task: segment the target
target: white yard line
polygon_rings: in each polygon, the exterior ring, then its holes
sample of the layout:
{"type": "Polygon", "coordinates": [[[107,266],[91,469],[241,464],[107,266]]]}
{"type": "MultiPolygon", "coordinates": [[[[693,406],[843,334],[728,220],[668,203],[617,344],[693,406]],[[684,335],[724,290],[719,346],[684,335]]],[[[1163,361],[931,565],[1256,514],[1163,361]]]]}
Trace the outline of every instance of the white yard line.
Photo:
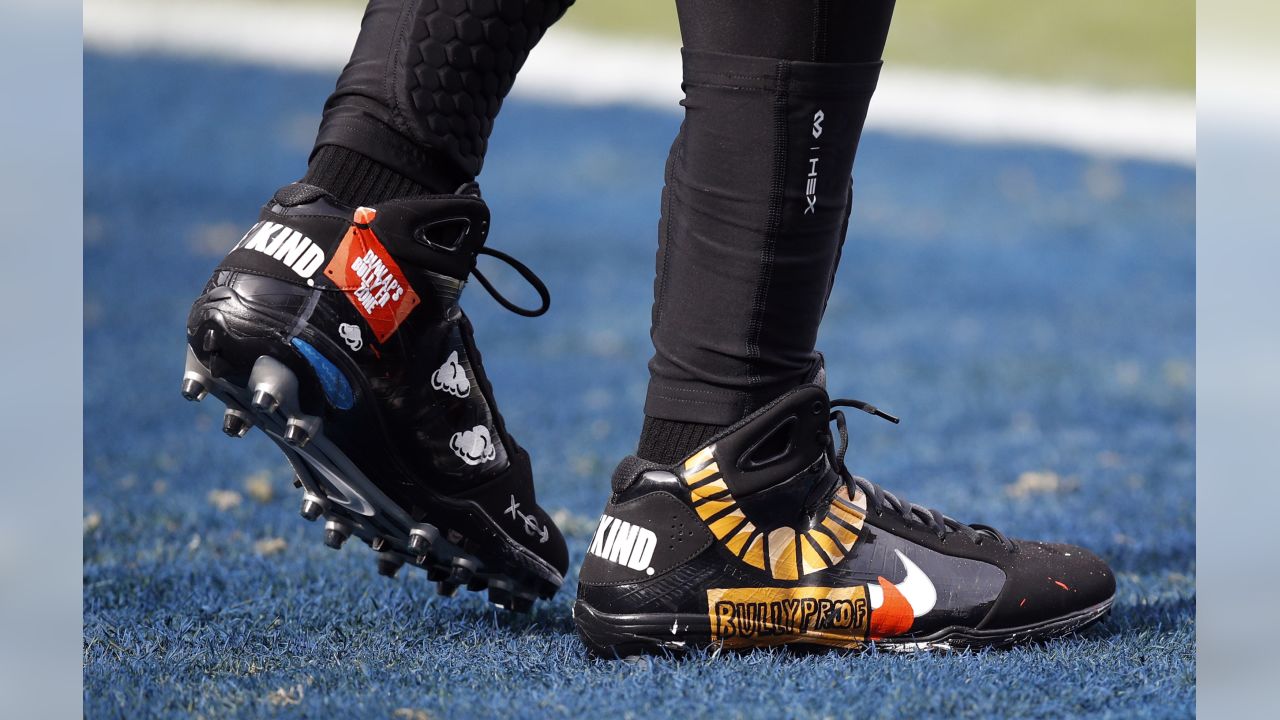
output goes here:
{"type": "MultiPolygon", "coordinates": [[[[889,67],[884,70],[868,119],[868,127],[883,131],[965,141],[1029,143],[1062,147],[1092,154],[1195,164],[1195,98],[1185,94],[1111,91],[1016,82],[983,77],[889,67]]],[[[357,33],[362,9],[353,5],[313,5],[227,0],[208,2],[173,0],[84,0],[85,47],[114,53],[146,51],[253,62],[303,69],[337,72],[345,63],[357,33]]],[[[680,61],[677,46],[655,42],[640,42],[585,34],[556,26],[536,48],[518,78],[513,94],[519,97],[583,105],[629,104],[677,112],[680,96],[680,61]]]]}

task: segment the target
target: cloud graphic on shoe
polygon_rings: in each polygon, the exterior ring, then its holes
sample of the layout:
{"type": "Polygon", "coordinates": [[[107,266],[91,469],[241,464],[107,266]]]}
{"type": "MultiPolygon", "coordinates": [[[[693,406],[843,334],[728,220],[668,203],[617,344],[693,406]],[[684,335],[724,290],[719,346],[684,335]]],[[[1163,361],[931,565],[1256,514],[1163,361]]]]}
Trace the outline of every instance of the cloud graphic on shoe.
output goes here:
{"type": "Polygon", "coordinates": [[[432,374],[430,380],[433,388],[446,392],[460,398],[466,397],[469,393],[470,383],[466,375],[465,369],[460,364],[457,351],[452,351],[443,365],[432,374]]]}
{"type": "Polygon", "coordinates": [[[450,447],[454,453],[468,465],[476,465],[495,459],[496,451],[487,428],[482,425],[478,425],[470,430],[455,432],[450,441],[450,447]]]}

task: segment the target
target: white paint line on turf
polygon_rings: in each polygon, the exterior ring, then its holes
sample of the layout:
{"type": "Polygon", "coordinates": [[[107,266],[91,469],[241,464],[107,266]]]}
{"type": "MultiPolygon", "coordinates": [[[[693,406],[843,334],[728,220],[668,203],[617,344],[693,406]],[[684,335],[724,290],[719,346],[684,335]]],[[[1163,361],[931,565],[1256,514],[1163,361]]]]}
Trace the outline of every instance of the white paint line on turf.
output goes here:
{"type": "MultiPolygon", "coordinates": [[[[868,128],[895,133],[977,142],[1008,142],[1055,146],[1098,155],[1195,164],[1195,98],[1184,94],[1102,90],[1015,82],[984,77],[914,70],[890,65],[885,68],[867,120],[868,128]]],[[[358,30],[362,9],[355,5],[316,5],[228,0],[85,0],[84,7],[85,47],[106,52],[151,52],[252,62],[309,70],[338,71],[346,61],[358,30]]],[[[681,71],[678,47],[664,43],[626,40],[585,34],[557,25],[536,48],[520,74],[513,92],[516,97],[584,105],[625,104],[679,112],[681,71]]]]}

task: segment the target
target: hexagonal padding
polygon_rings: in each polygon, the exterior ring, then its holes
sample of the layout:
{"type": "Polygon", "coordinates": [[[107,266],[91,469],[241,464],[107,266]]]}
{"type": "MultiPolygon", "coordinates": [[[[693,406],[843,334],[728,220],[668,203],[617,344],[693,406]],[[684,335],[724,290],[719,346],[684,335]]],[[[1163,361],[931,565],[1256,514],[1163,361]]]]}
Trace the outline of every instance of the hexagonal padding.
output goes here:
{"type": "Polygon", "coordinates": [[[498,18],[492,18],[482,22],[486,39],[492,47],[505,46],[510,38],[509,29],[506,23],[502,20],[498,18]]]}
{"type": "Polygon", "coordinates": [[[438,69],[446,65],[448,60],[444,44],[429,41],[425,41],[420,44],[421,54],[425,63],[432,68],[438,69]]]}
{"type": "Polygon", "coordinates": [[[499,9],[501,17],[509,23],[515,23],[519,21],[528,13],[536,8],[532,7],[542,5],[534,0],[499,0],[499,9]]]}
{"type": "Polygon", "coordinates": [[[466,71],[470,69],[472,65],[472,55],[469,51],[468,46],[461,43],[450,43],[447,49],[447,54],[449,59],[450,65],[462,71],[466,71]]]}
{"type": "Polygon", "coordinates": [[[456,34],[458,39],[464,43],[473,44],[481,41],[484,36],[484,31],[481,19],[469,14],[455,18],[456,34]]]}
{"type": "Polygon", "coordinates": [[[474,67],[481,71],[487,71],[493,69],[495,65],[495,56],[492,48],[487,45],[472,46],[471,51],[474,67]]]}
{"type": "Polygon", "coordinates": [[[435,111],[445,115],[450,115],[454,113],[455,109],[454,97],[452,94],[441,91],[435,91],[431,96],[435,111]]]}
{"type": "Polygon", "coordinates": [[[497,5],[496,0],[471,0],[471,14],[481,19],[492,17],[497,13],[497,5]]]}
{"type": "Polygon", "coordinates": [[[458,71],[454,68],[446,66],[440,70],[439,75],[442,89],[448,92],[457,92],[463,88],[462,79],[458,71]]]}
{"type": "Polygon", "coordinates": [[[510,75],[514,74],[515,66],[515,55],[509,48],[502,48],[497,53],[495,66],[499,73],[505,75],[510,75]]]}
{"type": "MultiPolygon", "coordinates": [[[[438,137],[443,137],[447,135],[449,131],[449,126],[448,119],[442,115],[436,114],[431,114],[427,116],[427,124],[430,131],[438,137]]],[[[430,99],[425,97],[426,104],[419,103],[419,107],[429,107],[430,99]]],[[[415,100],[419,95],[415,94],[415,100]]]]}
{"type": "Polygon", "coordinates": [[[429,40],[434,42],[445,43],[455,38],[456,34],[455,26],[452,18],[441,13],[437,13],[430,16],[426,19],[429,40]]]}
{"type": "Polygon", "coordinates": [[[467,12],[467,0],[439,0],[439,7],[441,12],[446,13],[452,16],[457,16],[467,12]]]}

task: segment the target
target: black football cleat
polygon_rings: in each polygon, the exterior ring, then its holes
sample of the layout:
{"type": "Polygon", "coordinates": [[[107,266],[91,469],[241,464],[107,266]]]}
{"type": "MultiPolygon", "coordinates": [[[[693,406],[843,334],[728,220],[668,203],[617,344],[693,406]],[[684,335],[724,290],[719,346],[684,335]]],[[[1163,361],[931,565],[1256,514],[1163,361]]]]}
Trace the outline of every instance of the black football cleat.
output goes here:
{"type": "Polygon", "coordinates": [[[713,646],[735,649],[780,645],[908,650],[1004,646],[1071,633],[1103,617],[1112,603],[1116,583],[1105,562],[1075,546],[1011,540],[988,526],[962,524],[937,512],[907,503],[844,468],[846,433],[843,413],[831,406],[848,405],[897,422],[875,407],[856,401],[830,401],[822,386],[806,384],[726,430],[683,462],[665,467],[630,456],[614,471],[613,491],[582,567],[574,612],[577,629],[591,652],[608,657],[713,646]],[[834,419],[843,442],[838,452],[828,428],[834,419]]]}
{"type": "Polygon", "coordinates": [[[280,447],[294,469],[302,495],[301,516],[324,521],[323,543],[337,550],[354,535],[375,549],[379,573],[392,577],[405,564],[423,567],[447,595],[463,584],[473,590],[496,589],[489,598],[509,609],[526,611],[535,599],[554,595],[568,566],[564,537],[535,499],[529,456],[511,437],[496,407],[468,321],[457,300],[471,273],[505,306],[527,316],[542,314],[549,302],[545,288],[527,268],[503,254],[483,247],[489,228],[489,211],[473,185],[454,195],[423,197],[358,208],[342,207],[320,189],[298,183],[281,189],[262,211],[261,218],[223,260],[189,314],[183,396],[195,402],[210,394],[227,405],[222,430],[235,438],[258,426],[280,447]],[[474,267],[478,253],[505,259],[538,289],[543,306],[533,310],[517,307],[498,295],[474,267]]]}

